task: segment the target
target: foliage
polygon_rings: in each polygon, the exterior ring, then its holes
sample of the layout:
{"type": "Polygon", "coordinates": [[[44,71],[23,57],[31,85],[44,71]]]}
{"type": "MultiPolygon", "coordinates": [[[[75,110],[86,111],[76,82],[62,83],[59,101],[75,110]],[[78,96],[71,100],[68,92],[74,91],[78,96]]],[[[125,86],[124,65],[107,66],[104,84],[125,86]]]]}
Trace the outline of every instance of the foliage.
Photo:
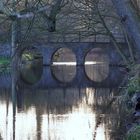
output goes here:
{"type": "Polygon", "coordinates": [[[0,58],[0,65],[3,65],[9,63],[9,59],[7,58],[0,58]]]}
{"type": "Polygon", "coordinates": [[[140,72],[139,74],[140,69],[140,65],[138,64],[134,66],[133,65],[133,69],[131,75],[130,73],[130,77],[127,85],[127,91],[129,95],[132,95],[136,92],[140,92],[140,72]]]}
{"type": "Polygon", "coordinates": [[[139,92],[140,90],[140,79],[138,76],[138,78],[136,77],[132,77],[129,82],[127,90],[129,95],[131,95],[136,92],[139,92]]]}
{"type": "Polygon", "coordinates": [[[34,57],[32,53],[24,53],[22,56],[23,59],[26,60],[33,60],[34,57]]]}
{"type": "Polygon", "coordinates": [[[0,73],[4,71],[8,71],[10,63],[10,58],[5,58],[1,57],[0,60],[0,73]]]}
{"type": "Polygon", "coordinates": [[[140,126],[137,126],[133,127],[129,130],[126,140],[140,140],[140,126]]]}

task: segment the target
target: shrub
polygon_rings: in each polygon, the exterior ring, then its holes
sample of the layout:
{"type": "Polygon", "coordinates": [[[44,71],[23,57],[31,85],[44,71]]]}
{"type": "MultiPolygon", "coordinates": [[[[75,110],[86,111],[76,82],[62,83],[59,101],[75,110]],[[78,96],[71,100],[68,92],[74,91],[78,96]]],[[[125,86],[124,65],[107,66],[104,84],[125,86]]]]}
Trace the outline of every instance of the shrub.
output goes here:
{"type": "Polygon", "coordinates": [[[128,133],[127,136],[126,140],[140,140],[140,126],[136,126],[132,128],[131,128],[128,133]]]}
{"type": "Polygon", "coordinates": [[[136,92],[140,92],[140,78],[136,76],[135,76],[131,78],[130,78],[127,86],[127,90],[129,95],[132,95],[136,92]]]}

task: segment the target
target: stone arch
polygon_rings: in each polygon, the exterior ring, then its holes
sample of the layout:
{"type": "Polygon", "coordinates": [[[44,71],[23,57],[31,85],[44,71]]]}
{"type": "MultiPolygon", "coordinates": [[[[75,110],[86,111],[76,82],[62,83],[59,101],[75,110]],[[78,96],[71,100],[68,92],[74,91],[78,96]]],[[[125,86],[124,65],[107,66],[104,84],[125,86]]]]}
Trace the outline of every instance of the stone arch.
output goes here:
{"type": "Polygon", "coordinates": [[[20,53],[19,67],[20,71],[20,77],[21,81],[25,83],[26,84],[33,85],[38,82],[41,78],[43,73],[43,57],[41,52],[38,48],[33,46],[29,46],[27,49],[27,47],[23,48],[21,52],[20,53]]]}
{"type": "Polygon", "coordinates": [[[64,83],[68,82],[72,82],[74,78],[76,75],[76,58],[75,54],[72,50],[72,49],[65,47],[59,47],[61,48],[56,48],[58,49],[54,51],[52,55],[51,62],[52,60],[51,65],[51,70],[53,77],[59,81],[60,82],[64,82],[64,83]]]}
{"type": "Polygon", "coordinates": [[[91,48],[93,49],[89,49],[85,55],[85,68],[84,66],[85,73],[88,78],[89,79],[95,82],[101,82],[105,80],[109,75],[109,58],[108,54],[102,49],[100,48],[91,48]]]}

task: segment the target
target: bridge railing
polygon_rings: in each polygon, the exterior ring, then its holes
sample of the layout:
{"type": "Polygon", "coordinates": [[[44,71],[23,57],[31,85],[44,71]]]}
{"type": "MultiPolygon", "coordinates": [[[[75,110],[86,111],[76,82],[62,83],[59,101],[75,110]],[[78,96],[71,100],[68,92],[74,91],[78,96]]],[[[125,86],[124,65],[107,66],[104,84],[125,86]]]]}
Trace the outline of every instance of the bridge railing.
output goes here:
{"type": "MultiPolygon", "coordinates": [[[[97,34],[99,35],[92,33],[94,32],[86,31],[80,31],[78,32],[73,32],[61,33],[63,32],[59,33],[55,32],[49,33],[51,32],[47,33],[43,33],[45,34],[41,36],[40,35],[39,40],[42,40],[43,38],[43,40],[51,43],[52,42],[111,42],[111,38],[107,35],[97,34]]],[[[118,43],[123,43],[125,42],[125,38],[123,34],[119,34],[115,33],[117,34],[113,34],[115,38],[118,43]]]]}

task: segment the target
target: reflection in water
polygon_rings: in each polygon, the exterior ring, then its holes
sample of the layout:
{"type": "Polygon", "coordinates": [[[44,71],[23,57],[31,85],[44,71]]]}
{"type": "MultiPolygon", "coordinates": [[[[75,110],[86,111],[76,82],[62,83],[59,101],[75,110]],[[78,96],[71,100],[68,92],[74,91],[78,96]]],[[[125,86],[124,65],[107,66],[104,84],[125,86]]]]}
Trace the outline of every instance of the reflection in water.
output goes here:
{"type": "Polygon", "coordinates": [[[79,138],[82,140],[88,139],[91,140],[93,139],[92,133],[94,129],[95,118],[94,114],[91,113],[87,111],[86,113],[82,107],[81,109],[77,109],[71,113],[69,113],[61,115],[60,114],[58,115],[50,114],[49,116],[45,115],[43,117],[43,122],[42,122],[44,125],[42,126],[43,130],[42,138],[43,140],[48,139],[48,135],[51,140],[56,140],[54,139],[60,140],[58,139],[67,140],[73,140],[71,139],[78,140],[79,138]],[[47,135],[47,130],[49,131],[47,135]],[[48,122],[48,125],[46,125],[45,124],[47,124],[48,122]]]}
{"type": "Polygon", "coordinates": [[[21,56],[20,63],[20,74],[21,78],[25,83],[30,84],[32,84],[30,85],[34,84],[40,80],[43,72],[43,59],[41,54],[38,49],[34,48],[28,48],[30,49],[25,49],[22,54],[21,56]]]}
{"type": "Polygon", "coordinates": [[[23,140],[28,140],[26,139],[35,140],[36,138],[36,127],[37,129],[36,124],[37,126],[36,121],[36,117],[35,108],[32,108],[32,107],[26,112],[27,113],[23,112],[16,114],[16,120],[15,124],[16,122],[15,129],[15,139],[18,140],[22,139],[23,140]]]}
{"type": "Polygon", "coordinates": [[[61,48],[59,49],[54,53],[52,61],[52,73],[55,78],[59,81],[64,82],[68,82],[72,81],[76,74],[76,57],[74,53],[72,52],[73,51],[67,48],[61,48]]]}
{"type": "MultiPolygon", "coordinates": [[[[65,66],[63,65],[68,66],[76,66],[76,62],[53,62],[52,65],[57,66],[65,66]]],[[[99,64],[103,64],[105,62],[92,61],[87,61],[86,60],[85,65],[90,65],[99,64]]]]}
{"type": "MultiPolygon", "coordinates": [[[[49,86],[48,89],[39,89],[33,90],[24,88],[19,91],[14,95],[15,100],[11,100],[11,91],[6,89],[0,89],[0,109],[1,113],[0,122],[0,140],[64,140],[122,140],[121,138],[119,139],[118,131],[120,122],[119,110],[117,105],[111,106],[112,99],[116,94],[114,89],[97,89],[92,87],[80,88],[59,88],[49,89],[49,86]],[[111,134],[115,135],[115,139],[111,134]]],[[[103,57],[97,61],[95,57],[99,58],[99,54],[102,53],[100,50],[95,50],[97,54],[90,58],[93,55],[88,55],[85,61],[85,69],[88,65],[89,71],[85,70],[89,78],[98,82],[105,79],[108,74],[108,61],[107,57],[103,53],[103,57]],[[97,72],[94,77],[92,77],[93,72],[97,72]],[[97,69],[95,67],[99,65],[97,69]],[[104,73],[105,71],[105,75],[101,75],[104,73]],[[95,69],[90,69],[94,67],[95,69]],[[99,75],[98,72],[101,72],[99,75]],[[104,62],[103,60],[107,60],[104,62]]],[[[58,80],[66,82],[70,81],[75,75],[76,70],[75,65],[75,57],[72,55],[68,56],[67,54],[65,57],[65,61],[60,62],[63,57],[56,53],[55,58],[53,65],[53,71],[58,75],[55,75],[58,80]],[[71,61],[67,61],[71,58],[69,57],[73,57],[71,61]],[[64,64],[68,62],[70,65],[64,64]],[[66,77],[63,75],[66,74],[66,77]]],[[[36,79],[32,81],[32,79],[28,77],[32,71],[28,71],[31,68],[25,67],[23,69],[22,76],[27,77],[26,82],[32,84],[36,81],[36,79]],[[26,69],[27,71],[23,71],[26,69]]],[[[39,78],[41,74],[39,71],[39,78]]],[[[69,50],[65,50],[66,51],[69,53],[69,50]]],[[[35,72],[33,76],[34,78],[35,74],[35,72]]],[[[94,50],[92,53],[94,54],[94,50]]]]}
{"type": "Polygon", "coordinates": [[[63,65],[68,66],[76,66],[76,62],[53,62],[53,64],[51,65],[56,66],[65,66],[63,65]]]}
{"type": "Polygon", "coordinates": [[[105,53],[103,49],[99,48],[95,48],[91,50],[87,53],[85,60],[85,71],[87,75],[89,78],[90,79],[96,82],[100,82],[104,80],[108,77],[109,73],[109,58],[107,54],[105,53]]]}
{"type": "Polygon", "coordinates": [[[52,65],[52,74],[54,77],[55,78],[59,81],[61,82],[65,82],[63,83],[67,82],[71,82],[74,78],[76,74],[76,66],[70,65],[52,65]]]}
{"type": "MultiPolygon", "coordinates": [[[[109,62],[103,61],[85,61],[85,70],[86,74],[90,80],[91,79],[93,81],[97,82],[101,82],[107,78],[109,74],[109,62]]],[[[71,82],[74,77],[75,77],[76,73],[76,62],[53,62],[52,65],[52,70],[53,74],[57,80],[61,81],[62,82],[71,82]]]]}
{"type": "MultiPolygon", "coordinates": [[[[15,140],[29,140],[27,139],[34,140],[80,140],[114,140],[109,138],[109,130],[106,126],[112,122],[105,121],[115,116],[112,115],[105,120],[104,115],[110,113],[110,110],[105,108],[110,100],[114,96],[114,92],[112,90],[106,89],[80,88],[82,89],[76,88],[68,88],[66,89],[53,89],[32,91],[30,90],[25,90],[20,92],[17,99],[17,105],[19,101],[22,105],[22,109],[20,108],[21,106],[16,105],[15,123],[15,130],[13,129],[13,122],[12,124],[13,116],[12,105],[11,98],[9,98],[10,92],[5,93],[5,91],[1,91],[0,98],[0,108],[1,112],[0,127],[0,132],[1,136],[4,140],[8,140],[12,139],[14,131],[15,131],[15,136],[15,140]],[[25,100],[21,100],[21,98],[25,100]]],[[[111,113],[116,113],[112,109],[111,113]]],[[[115,117],[114,121],[116,119],[116,115],[115,117]]]]}

